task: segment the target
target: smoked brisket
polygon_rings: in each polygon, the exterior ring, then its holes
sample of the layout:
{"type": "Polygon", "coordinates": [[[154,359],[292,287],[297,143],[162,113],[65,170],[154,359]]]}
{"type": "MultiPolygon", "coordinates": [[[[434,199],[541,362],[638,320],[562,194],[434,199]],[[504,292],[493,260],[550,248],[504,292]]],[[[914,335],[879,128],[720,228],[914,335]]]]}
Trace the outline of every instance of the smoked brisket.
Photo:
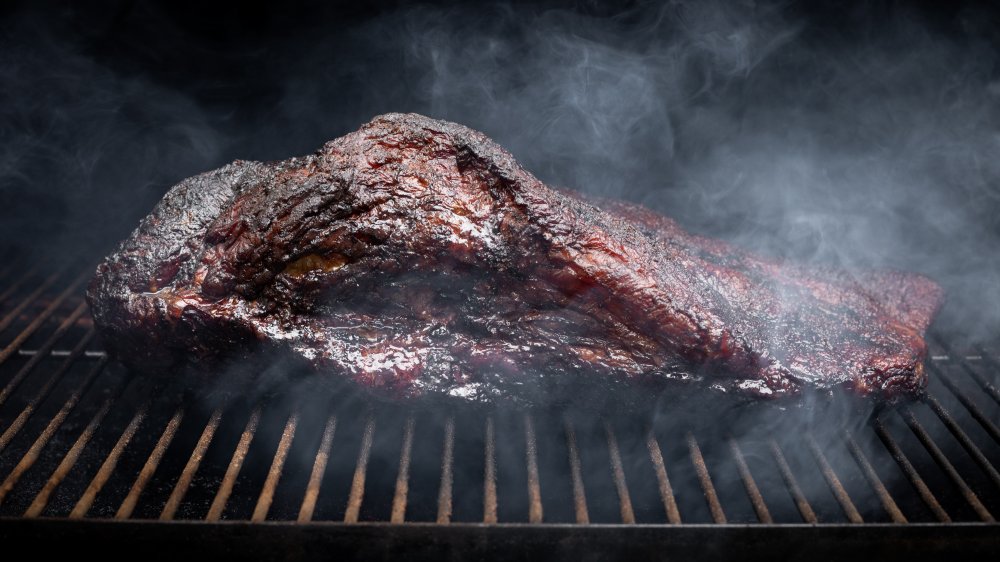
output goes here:
{"type": "Polygon", "coordinates": [[[87,293],[95,321],[112,353],[133,368],[163,370],[191,361],[203,364],[265,348],[287,352],[322,376],[342,378],[393,400],[443,395],[480,403],[513,399],[540,402],[577,388],[609,393],[628,387],[656,393],[679,388],[757,398],[796,396],[807,390],[840,388],[881,401],[918,396],[926,383],[924,334],[942,299],[940,287],[920,275],[889,271],[850,272],[833,268],[791,264],[759,256],[724,242],[687,233],[672,220],[644,208],[622,202],[598,201],[542,184],[488,137],[465,127],[412,114],[388,114],[324,146],[313,155],[274,163],[238,162],[184,181],[173,187],[130,237],[100,265],[87,293]]]}

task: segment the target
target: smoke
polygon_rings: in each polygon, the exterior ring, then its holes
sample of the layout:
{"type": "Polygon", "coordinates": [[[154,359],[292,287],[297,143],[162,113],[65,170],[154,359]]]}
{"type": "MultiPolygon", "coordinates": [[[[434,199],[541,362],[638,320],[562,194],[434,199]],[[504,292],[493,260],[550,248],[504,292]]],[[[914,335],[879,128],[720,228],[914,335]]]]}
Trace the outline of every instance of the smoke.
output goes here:
{"type": "Polygon", "coordinates": [[[492,136],[545,181],[598,195],[638,201],[665,213],[696,232],[718,236],[775,256],[855,267],[886,267],[923,272],[946,286],[961,329],[982,336],[1000,325],[1000,187],[1000,86],[995,13],[972,6],[933,13],[892,5],[827,9],[772,2],[637,3],[624,10],[572,4],[553,9],[519,2],[456,7],[434,4],[358,13],[319,13],[286,32],[250,17],[204,30],[170,7],[123,2],[107,13],[83,13],[64,7],[42,15],[26,10],[10,13],[1,26],[0,77],[6,85],[0,105],[0,197],[4,240],[60,253],[94,255],[125,235],[169,186],[185,177],[238,158],[277,159],[307,152],[382,112],[414,111],[467,124],[492,136]]]}
{"type": "Polygon", "coordinates": [[[586,15],[568,10],[531,10],[504,5],[472,10],[413,9],[380,20],[358,32],[358,40],[399,36],[403,67],[417,86],[409,96],[420,111],[487,131],[544,180],[602,196],[632,199],[662,211],[696,231],[724,237],[771,255],[853,268],[885,267],[924,272],[948,287],[957,310],[982,312],[977,319],[962,314],[964,329],[981,333],[1000,316],[1000,263],[997,249],[1000,166],[992,156],[1000,146],[1000,107],[995,28],[986,25],[990,15],[970,10],[954,14],[947,29],[937,29],[927,14],[860,10],[842,20],[843,29],[823,27],[814,16],[781,4],[706,3],[644,4],[612,15],[586,15]]]}
{"type": "MultiPolygon", "coordinates": [[[[714,236],[781,258],[857,268],[887,267],[924,273],[945,286],[949,301],[949,330],[986,340],[1000,328],[1000,26],[994,12],[972,5],[931,12],[890,3],[821,7],[769,1],[636,3],[622,10],[577,3],[555,8],[514,2],[453,6],[430,4],[358,11],[340,6],[295,11],[283,17],[217,14],[204,26],[170,5],[118,3],[108,12],[80,12],[73,8],[11,10],[0,23],[0,183],[0,243],[55,257],[96,260],[112,241],[124,238],[173,183],[236,159],[280,159],[309,152],[380,113],[413,111],[466,124],[494,138],[544,181],[596,195],[637,201],[671,216],[694,232],[714,236]]],[[[626,469],[646,463],[646,443],[622,444],[626,469]]],[[[763,440],[743,452],[751,462],[770,463],[770,450],[763,440]]],[[[759,420],[744,425],[769,436],[778,423],[759,420]]],[[[666,450],[667,463],[686,464],[684,448],[666,450]]],[[[861,422],[853,411],[836,417],[861,422]]],[[[818,477],[806,492],[826,486],[818,477]]],[[[696,496],[682,510],[704,502],[696,496]]]]}
{"type": "Polygon", "coordinates": [[[0,93],[0,229],[4,243],[35,249],[62,258],[81,254],[93,260],[107,242],[109,230],[123,236],[174,179],[215,166],[220,157],[221,137],[207,122],[203,109],[181,93],[157,87],[139,78],[120,75],[80,51],[77,44],[60,40],[38,18],[20,17],[5,21],[0,31],[0,80],[5,86],[0,93]]]}

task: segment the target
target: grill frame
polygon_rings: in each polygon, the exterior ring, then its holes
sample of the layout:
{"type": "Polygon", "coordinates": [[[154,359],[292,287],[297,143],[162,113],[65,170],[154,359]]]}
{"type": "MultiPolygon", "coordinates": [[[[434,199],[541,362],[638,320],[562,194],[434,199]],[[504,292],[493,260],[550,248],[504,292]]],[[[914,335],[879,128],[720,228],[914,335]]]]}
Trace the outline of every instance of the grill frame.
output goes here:
{"type": "Polygon", "coordinates": [[[397,559],[415,560],[486,559],[575,559],[585,561],[614,559],[781,560],[813,555],[819,560],[841,560],[851,556],[883,560],[940,560],[942,556],[968,556],[989,560],[997,551],[997,525],[977,523],[925,524],[736,525],[732,524],[647,525],[501,524],[370,523],[316,522],[305,523],[228,521],[211,523],[190,521],[133,521],[0,518],[0,538],[7,548],[26,546],[38,553],[61,552],[67,543],[82,551],[106,552],[109,544],[130,553],[141,552],[146,560],[176,560],[179,555],[200,559],[222,556],[264,560],[397,559]],[[61,544],[52,544],[51,537],[59,537],[61,544]]]}
{"type": "MultiPolygon", "coordinates": [[[[572,495],[573,524],[547,522],[539,464],[539,441],[534,413],[520,413],[527,503],[523,523],[504,522],[498,511],[497,414],[486,415],[483,433],[482,519],[479,523],[455,521],[456,417],[446,417],[441,436],[440,473],[436,515],[431,523],[406,520],[417,418],[411,412],[405,416],[389,515],[384,522],[363,521],[366,479],[380,419],[368,404],[341,522],[313,521],[338,428],[338,412],[331,412],[323,425],[302,502],[294,521],[267,520],[295,438],[305,430],[300,411],[294,408],[286,416],[263,484],[246,521],[222,521],[267,404],[253,404],[202,522],[173,521],[237,393],[233,393],[211,410],[156,522],[130,518],[194,409],[181,399],[164,423],[151,421],[164,381],[110,374],[114,365],[99,347],[80,290],[90,272],[68,264],[61,268],[8,266],[0,277],[0,408],[37,378],[46,378],[16,417],[1,417],[0,458],[40,412],[69,372],[86,364],[86,373],[75,378],[76,386],[11,471],[0,474],[0,503],[41,460],[54,436],[70,433],[73,441],[22,516],[0,516],[0,536],[5,543],[28,542],[52,533],[74,537],[74,543],[98,545],[103,540],[167,543],[183,538],[253,554],[274,549],[336,546],[360,554],[390,555],[397,547],[439,558],[447,547],[484,555],[507,549],[538,553],[555,544],[586,559],[597,553],[651,552],[720,557],[726,554],[712,544],[740,544],[742,556],[773,558],[776,552],[869,553],[880,550],[920,558],[945,549],[979,555],[1000,548],[1000,528],[993,519],[999,508],[986,504],[967,481],[970,461],[956,467],[951,456],[937,444],[943,429],[928,429],[913,410],[927,407],[985,478],[1000,492],[1000,459],[984,452],[938,395],[875,418],[871,428],[937,523],[911,523],[855,435],[846,431],[842,441],[891,523],[867,523],[834,464],[810,432],[802,437],[808,454],[816,464],[847,523],[822,522],[803,487],[780,442],[772,438],[767,446],[802,522],[778,522],[768,502],[768,489],[759,485],[739,439],[726,435],[723,440],[756,520],[751,523],[730,523],[697,435],[688,429],[682,440],[712,523],[702,524],[684,521],[659,438],[651,426],[642,436],[665,521],[651,525],[638,521],[614,420],[601,422],[620,520],[616,525],[592,522],[577,425],[569,413],[561,416],[572,495]],[[51,496],[69,475],[108,415],[124,401],[134,406],[98,466],[86,466],[87,484],[65,517],[44,517],[51,496]],[[111,520],[87,517],[138,433],[155,433],[156,441],[111,520]],[[960,521],[939,501],[940,485],[926,481],[927,462],[916,466],[885,420],[897,415],[962,498],[979,522],[960,521]],[[62,424],[79,407],[90,415],[82,429],[67,430],[62,424]],[[104,391],[105,397],[95,405],[91,397],[104,391]]],[[[990,409],[1000,405],[995,358],[981,346],[964,360],[940,337],[931,340],[930,375],[965,414],[998,445],[1000,433],[990,409]],[[994,368],[993,379],[969,363],[978,360],[994,368]]]]}

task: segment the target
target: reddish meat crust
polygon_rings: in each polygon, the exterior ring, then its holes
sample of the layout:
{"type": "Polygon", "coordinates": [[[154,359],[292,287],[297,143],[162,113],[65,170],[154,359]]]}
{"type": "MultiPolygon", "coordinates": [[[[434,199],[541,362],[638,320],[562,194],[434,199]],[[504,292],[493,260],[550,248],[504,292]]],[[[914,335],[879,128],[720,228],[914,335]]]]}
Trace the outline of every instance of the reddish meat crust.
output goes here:
{"type": "Polygon", "coordinates": [[[644,208],[620,202],[593,201],[543,185],[486,136],[461,126],[416,115],[388,114],[326,145],[314,155],[275,163],[238,162],[177,184],[118,250],[101,264],[87,294],[97,323],[116,355],[136,368],[160,368],[188,358],[203,359],[243,352],[262,342],[300,357],[319,372],[344,378],[393,398],[444,395],[485,402],[511,397],[543,402],[550,393],[586,384],[610,390],[627,386],[655,390],[678,384],[756,398],[796,395],[807,389],[843,388],[881,400],[918,396],[925,384],[923,335],[941,302],[941,288],[923,276],[885,271],[861,273],[782,263],[754,255],[724,242],[688,234],[673,221],[644,208]]]}

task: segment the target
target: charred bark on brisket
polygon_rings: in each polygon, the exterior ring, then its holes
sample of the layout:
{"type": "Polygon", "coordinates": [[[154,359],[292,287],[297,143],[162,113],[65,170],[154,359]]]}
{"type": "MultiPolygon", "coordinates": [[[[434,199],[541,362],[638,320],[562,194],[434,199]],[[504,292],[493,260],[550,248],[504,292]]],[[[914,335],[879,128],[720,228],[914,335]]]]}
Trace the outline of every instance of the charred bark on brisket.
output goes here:
{"type": "Polygon", "coordinates": [[[87,293],[94,317],[112,352],[137,369],[161,369],[183,360],[233,356],[264,344],[296,354],[318,372],[347,379],[390,399],[442,395],[487,402],[513,398],[539,402],[581,386],[611,391],[625,387],[661,390],[671,384],[757,398],[796,395],[807,389],[843,388],[881,401],[918,395],[925,384],[923,334],[941,302],[941,288],[923,276],[889,271],[860,273],[784,263],[750,254],[726,243],[686,233],[673,221],[643,208],[619,202],[595,201],[544,186],[490,139],[463,126],[414,115],[389,114],[327,144],[314,155],[275,163],[237,162],[177,184],[121,246],[100,265],[87,293]]]}

